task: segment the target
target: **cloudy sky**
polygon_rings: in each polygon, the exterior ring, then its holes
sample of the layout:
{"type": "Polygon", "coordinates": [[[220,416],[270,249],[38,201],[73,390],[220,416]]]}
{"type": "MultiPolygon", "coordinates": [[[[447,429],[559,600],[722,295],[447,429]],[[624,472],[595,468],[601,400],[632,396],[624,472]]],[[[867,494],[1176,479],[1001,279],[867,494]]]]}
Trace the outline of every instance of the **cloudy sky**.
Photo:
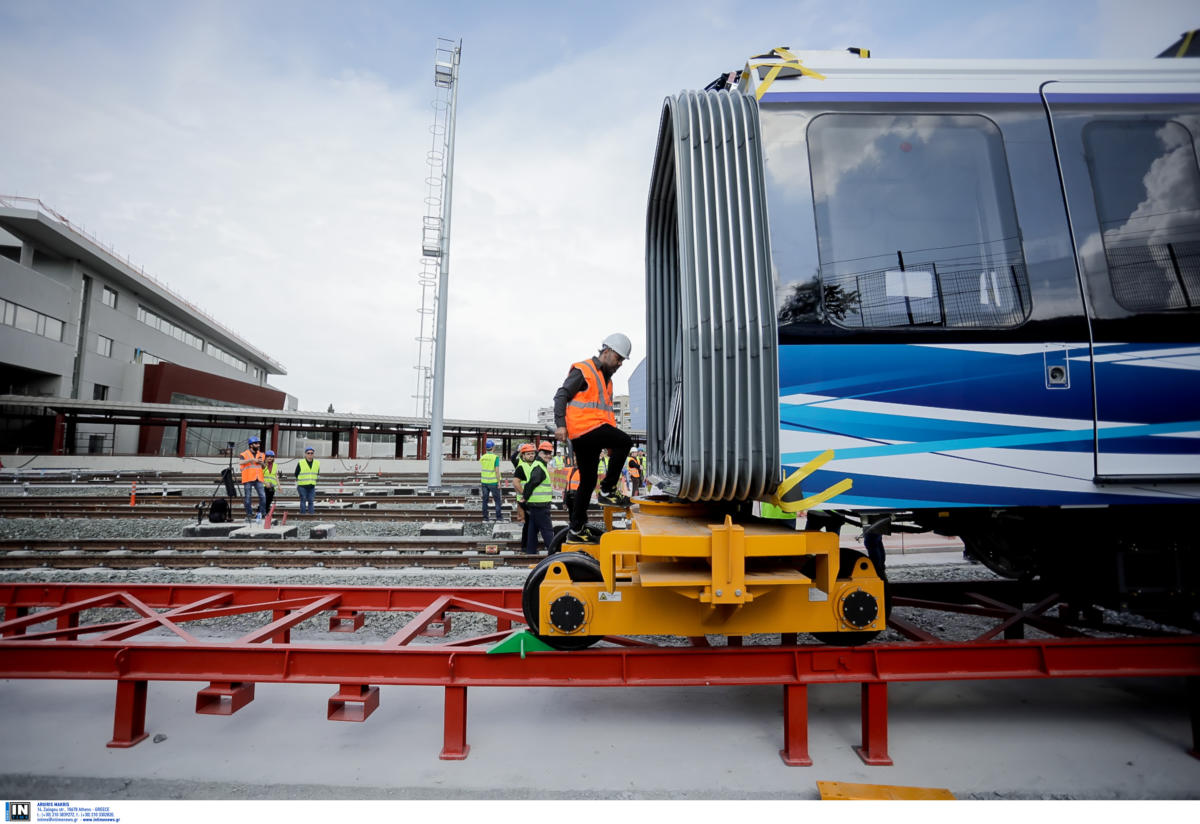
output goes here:
{"type": "MultiPolygon", "coordinates": [[[[662,99],[683,89],[696,89],[774,45],[811,49],[870,48],[875,57],[1150,57],[1200,22],[1193,0],[1072,0],[976,3],[929,0],[728,3],[607,0],[603,2],[387,2],[280,0],[0,0],[0,193],[39,198],[287,366],[271,383],[299,398],[301,408],[411,415],[415,410],[421,226],[433,96],[432,70],[436,37],[462,39],[450,268],[446,417],[528,421],[549,404],[571,361],[591,355],[608,332],[625,331],[634,342],[634,364],[644,356],[643,242],[646,194],[662,99]]],[[[629,365],[617,375],[617,392],[624,392],[629,365]]]]}

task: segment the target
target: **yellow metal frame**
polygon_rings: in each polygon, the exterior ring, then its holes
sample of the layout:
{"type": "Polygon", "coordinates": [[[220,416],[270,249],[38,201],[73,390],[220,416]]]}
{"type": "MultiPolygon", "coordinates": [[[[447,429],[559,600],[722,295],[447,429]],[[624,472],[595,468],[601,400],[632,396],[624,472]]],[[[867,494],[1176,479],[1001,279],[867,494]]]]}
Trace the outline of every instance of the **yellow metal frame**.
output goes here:
{"type": "Polygon", "coordinates": [[[846,579],[837,578],[840,556],[838,535],[824,532],[801,532],[779,522],[770,520],[741,524],[726,516],[723,523],[713,524],[703,505],[640,501],[628,511],[629,528],[613,530],[613,509],[605,509],[606,530],[598,544],[565,544],[562,551],[583,551],[598,560],[603,580],[598,582],[571,581],[567,565],[551,563],[539,591],[539,634],[546,636],[754,634],[761,633],[876,631],[885,629],[884,585],[865,556],[846,579]],[[550,623],[550,604],[564,595],[572,595],[584,605],[584,623],[572,633],[561,632],[550,623]],[[847,623],[842,611],[846,597],[859,589],[875,596],[879,611],[874,623],[861,628],[847,623]]]}

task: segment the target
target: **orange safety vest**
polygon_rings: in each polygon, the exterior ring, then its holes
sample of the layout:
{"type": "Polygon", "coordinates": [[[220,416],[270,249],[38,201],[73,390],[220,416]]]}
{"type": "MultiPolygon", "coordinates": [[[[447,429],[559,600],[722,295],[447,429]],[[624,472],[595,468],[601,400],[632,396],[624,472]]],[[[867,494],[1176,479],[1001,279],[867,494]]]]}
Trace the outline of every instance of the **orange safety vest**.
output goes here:
{"type": "Polygon", "coordinates": [[[630,458],[627,463],[627,469],[628,473],[631,478],[641,478],[641,468],[636,458],[630,458]]]}
{"type": "Polygon", "coordinates": [[[566,488],[573,491],[578,489],[580,481],[580,473],[575,465],[567,466],[567,475],[566,488]]]}
{"type": "Polygon", "coordinates": [[[263,466],[265,459],[264,453],[260,451],[256,454],[247,449],[241,453],[241,482],[243,483],[263,480],[263,466]]]}
{"type": "Polygon", "coordinates": [[[616,426],[612,398],[612,384],[604,378],[591,359],[573,364],[572,367],[580,370],[585,380],[586,386],[567,403],[565,421],[569,439],[575,439],[605,424],[616,426]]]}

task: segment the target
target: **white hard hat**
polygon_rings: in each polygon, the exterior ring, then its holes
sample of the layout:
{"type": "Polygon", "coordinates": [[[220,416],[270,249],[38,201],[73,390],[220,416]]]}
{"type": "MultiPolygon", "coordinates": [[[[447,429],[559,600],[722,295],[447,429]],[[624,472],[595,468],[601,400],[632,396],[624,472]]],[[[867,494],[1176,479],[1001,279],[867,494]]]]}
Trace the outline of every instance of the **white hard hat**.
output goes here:
{"type": "Polygon", "coordinates": [[[613,333],[604,339],[602,343],[602,348],[608,348],[612,349],[623,358],[627,359],[631,352],[631,343],[629,338],[625,335],[621,333],[613,333]]]}

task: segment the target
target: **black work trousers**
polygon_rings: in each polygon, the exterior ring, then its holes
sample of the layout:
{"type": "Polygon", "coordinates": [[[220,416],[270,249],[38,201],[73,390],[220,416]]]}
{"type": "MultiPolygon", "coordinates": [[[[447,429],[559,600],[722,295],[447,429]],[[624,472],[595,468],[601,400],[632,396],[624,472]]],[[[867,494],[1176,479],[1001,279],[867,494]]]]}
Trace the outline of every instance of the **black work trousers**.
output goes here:
{"type": "Polygon", "coordinates": [[[553,531],[550,504],[526,505],[526,532],[524,543],[525,554],[536,554],[540,536],[543,547],[549,552],[553,537],[553,531]]]}
{"type": "Polygon", "coordinates": [[[601,491],[611,491],[615,490],[633,442],[630,436],[610,424],[604,424],[570,441],[581,479],[571,509],[569,524],[572,529],[578,531],[585,525],[587,518],[587,509],[596,485],[600,454],[606,447],[609,451],[608,471],[600,484],[601,491]]]}

